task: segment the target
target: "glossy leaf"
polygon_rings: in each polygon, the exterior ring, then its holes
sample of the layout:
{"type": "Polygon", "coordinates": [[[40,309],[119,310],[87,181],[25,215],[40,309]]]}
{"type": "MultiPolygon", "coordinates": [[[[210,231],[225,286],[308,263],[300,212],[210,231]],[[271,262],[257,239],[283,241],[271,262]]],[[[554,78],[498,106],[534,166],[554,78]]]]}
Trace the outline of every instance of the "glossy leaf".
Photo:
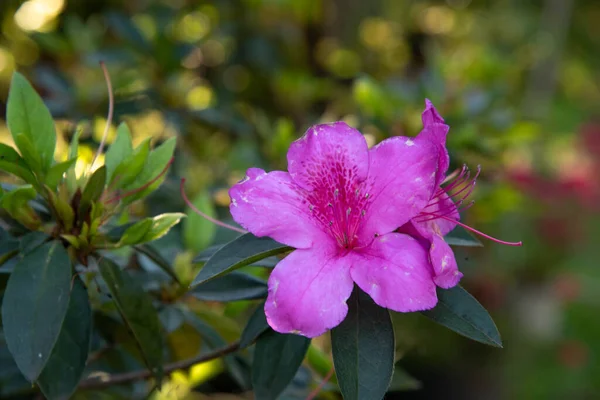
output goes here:
{"type": "Polygon", "coordinates": [[[74,280],[67,312],[58,339],[49,359],[39,377],[37,382],[42,392],[49,400],[69,398],[76,388],[83,374],[88,356],[92,326],[92,315],[87,291],[81,280],[78,278],[74,280]]]}
{"type": "Polygon", "coordinates": [[[113,183],[117,188],[126,188],[133,183],[142,171],[147,160],[150,150],[150,138],[139,145],[132,153],[132,154],[124,158],[116,168],[109,182],[113,183]]]}
{"type": "Polygon", "coordinates": [[[69,257],[59,240],[44,244],[22,258],[11,275],[6,289],[2,306],[2,318],[7,345],[23,375],[31,382],[35,381],[46,364],[58,339],[68,308],[71,277],[71,267],[69,257]]]}
{"type": "Polygon", "coordinates": [[[167,234],[171,228],[177,224],[182,218],[186,217],[186,215],[182,213],[166,213],[157,216],[151,219],[152,223],[150,230],[146,234],[142,239],[141,243],[150,242],[158,239],[167,234]]]}
{"type": "Polygon", "coordinates": [[[55,188],[62,180],[64,175],[69,169],[75,165],[77,158],[74,158],[67,161],[53,165],[49,170],[45,177],[44,181],[47,186],[51,188],[55,188]]]}
{"type": "Polygon", "coordinates": [[[268,324],[264,310],[264,302],[261,302],[256,309],[249,319],[241,335],[240,340],[240,348],[244,348],[250,346],[261,334],[265,332],[270,328],[268,324]]]}
{"type": "Polygon", "coordinates": [[[121,237],[118,243],[119,246],[131,245],[134,244],[141,243],[144,236],[148,233],[151,228],[153,223],[151,218],[147,218],[137,222],[127,228],[121,237]]]}
{"type": "Polygon", "coordinates": [[[390,384],[394,367],[394,361],[395,343],[393,327],[388,310],[377,306],[370,297],[356,287],[348,301],[348,313],[344,321],[331,331],[332,351],[335,369],[339,386],[345,400],[382,399],[390,384]]]}
{"type": "Polygon", "coordinates": [[[4,144],[0,143],[0,170],[2,170],[12,174],[22,179],[26,182],[32,184],[36,184],[36,179],[25,160],[11,147],[4,144]]]}
{"type": "Polygon", "coordinates": [[[457,246],[476,247],[483,247],[483,245],[480,241],[461,226],[457,226],[443,238],[449,245],[457,246]]]}
{"type": "MultiPolygon", "coordinates": [[[[217,245],[211,246],[201,251],[197,255],[193,260],[194,263],[206,263],[214,254],[225,246],[221,244],[217,245]]],[[[280,260],[276,256],[272,256],[259,260],[257,260],[251,263],[252,266],[271,268],[275,267],[280,260]]]]}
{"type": "Polygon", "coordinates": [[[464,289],[460,286],[456,286],[448,290],[440,289],[437,290],[438,300],[436,307],[431,310],[423,311],[422,314],[436,322],[456,332],[473,340],[496,347],[502,347],[502,342],[498,331],[491,317],[482,305],[464,289]]]}
{"type": "Polygon", "coordinates": [[[26,162],[30,161],[24,154],[19,142],[16,137],[19,134],[23,134],[32,145],[32,149],[39,157],[41,163],[40,167],[43,172],[48,171],[54,160],[54,154],[56,142],[56,132],[54,122],[48,109],[40,97],[29,83],[24,76],[15,71],[12,78],[7,104],[7,124],[26,162]]]}
{"type": "Polygon", "coordinates": [[[49,240],[51,238],[43,232],[39,231],[33,231],[35,232],[30,232],[20,237],[19,242],[20,240],[20,253],[24,255],[31,252],[49,240]]]}
{"type": "MultiPolygon", "coordinates": [[[[176,138],[170,138],[151,152],[150,153],[142,171],[136,179],[134,183],[134,187],[142,187],[158,177],[164,173],[165,169],[172,159],[176,144],[176,138]]],[[[124,200],[124,201],[129,202],[143,198],[155,190],[161,185],[165,178],[166,174],[141,191],[124,200]]]]}
{"type": "Polygon", "coordinates": [[[109,146],[105,156],[105,164],[107,171],[107,182],[111,182],[116,168],[127,158],[133,153],[132,139],[130,131],[126,123],[121,123],[118,127],[115,141],[109,146]]]}
{"type": "Polygon", "coordinates": [[[219,249],[206,263],[194,280],[191,286],[194,286],[223,275],[247,265],[251,265],[255,262],[270,256],[283,253],[291,250],[291,248],[266,237],[259,238],[249,233],[241,236],[219,249]]]}
{"type": "Polygon", "coordinates": [[[86,213],[89,209],[91,207],[91,203],[96,201],[100,198],[104,191],[106,179],[106,167],[102,166],[95,171],[94,172],[89,179],[83,191],[80,202],[79,209],[79,214],[82,215],[86,213]]]}
{"type": "Polygon", "coordinates": [[[242,300],[248,300],[266,298],[268,293],[267,282],[254,276],[240,272],[233,272],[224,276],[205,282],[194,287],[189,293],[200,300],[224,302],[242,300]]]}
{"type": "Polygon", "coordinates": [[[290,384],[302,362],[310,344],[311,340],[303,336],[288,334],[281,334],[271,330],[261,335],[257,341],[254,353],[252,372],[252,381],[255,398],[263,400],[275,400],[285,389],[290,384]]]}
{"type": "MultiPolygon", "coordinates": [[[[212,243],[217,229],[216,225],[200,215],[197,214],[188,207],[186,211],[188,217],[183,224],[183,236],[185,248],[197,252],[202,250],[212,243]]],[[[193,205],[201,211],[211,217],[216,218],[216,212],[210,196],[206,193],[201,193],[192,200],[193,205]]]]}
{"type": "Polygon", "coordinates": [[[150,297],[136,281],[109,259],[104,258],[99,261],[99,270],[123,319],[136,340],[145,363],[159,382],[162,377],[162,361],[163,343],[158,316],[150,297]]]}
{"type": "MultiPolygon", "coordinates": [[[[80,127],[75,132],[72,138],[69,147],[68,159],[77,159],[78,155],[79,143],[79,139],[83,131],[80,127]]],[[[75,168],[72,168],[66,171],[66,182],[70,194],[74,193],[77,189],[78,185],[76,173],[75,168]]]]}

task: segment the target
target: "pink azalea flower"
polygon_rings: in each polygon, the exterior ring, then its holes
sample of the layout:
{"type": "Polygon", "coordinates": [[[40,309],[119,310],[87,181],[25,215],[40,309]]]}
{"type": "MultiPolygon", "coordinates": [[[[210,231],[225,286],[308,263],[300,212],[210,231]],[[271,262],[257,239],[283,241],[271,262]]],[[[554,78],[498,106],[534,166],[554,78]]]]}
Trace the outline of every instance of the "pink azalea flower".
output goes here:
{"type": "Polygon", "coordinates": [[[430,263],[434,273],[434,281],[439,287],[447,289],[456,286],[463,275],[458,269],[454,255],[449,245],[445,242],[444,237],[458,225],[499,243],[520,246],[521,242],[516,243],[506,242],[493,238],[474,229],[460,222],[459,208],[467,209],[474,203],[464,204],[474,189],[480,170],[479,166],[474,178],[466,166],[459,172],[446,176],[449,166],[449,157],[445,144],[449,128],[430,101],[426,99],[426,108],[422,115],[422,119],[424,128],[417,138],[434,142],[437,146],[439,167],[436,173],[435,188],[428,203],[415,218],[400,228],[398,231],[409,234],[419,240],[428,250],[430,263]],[[446,186],[442,188],[441,184],[446,182],[446,186]]]}
{"type": "Polygon", "coordinates": [[[444,162],[439,144],[425,135],[416,138],[392,137],[369,150],[363,135],[343,122],[313,126],[303,137],[292,144],[287,154],[288,172],[278,171],[268,172],[255,168],[248,169],[246,178],[230,189],[231,212],[235,221],[257,236],[267,236],[296,249],[276,266],[269,279],[269,293],[264,310],[270,325],[277,332],[301,334],[308,337],[315,337],[338,325],[346,317],[348,300],[355,283],[379,305],[401,313],[430,309],[437,303],[435,278],[427,250],[415,238],[395,230],[415,219],[430,202],[433,191],[439,184],[438,162],[444,162]]]}

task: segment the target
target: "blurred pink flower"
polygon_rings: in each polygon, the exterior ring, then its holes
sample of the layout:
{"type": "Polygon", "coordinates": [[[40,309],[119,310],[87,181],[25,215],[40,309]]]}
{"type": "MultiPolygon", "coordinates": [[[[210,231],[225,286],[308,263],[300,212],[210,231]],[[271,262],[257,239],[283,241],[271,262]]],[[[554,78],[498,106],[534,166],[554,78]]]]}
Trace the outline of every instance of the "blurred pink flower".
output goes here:
{"type": "Polygon", "coordinates": [[[235,221],[257,236],[267,236],[296,249],[276,266],[269,279],[269,293],[265,308],[266,318],[273,329],[280,332],[292,332],[313,338],[338,325],[346,316],[348,299],[355,283],[379,305],[395,311],[406,312],[431,309],[437,302],[434,278],[426,250],[411,236],[393,231],[418,215],[429,202],[437,182],[438,146],[424,136],[418,138],[392,137],[369,150],[363,135],[342,122],[311,127],[303,137],[292,144],[287,155],[289,172],[275,171],[267,173],[257,168],[248,169],[246,178],[230,189],[231,212],[235,221]]]}

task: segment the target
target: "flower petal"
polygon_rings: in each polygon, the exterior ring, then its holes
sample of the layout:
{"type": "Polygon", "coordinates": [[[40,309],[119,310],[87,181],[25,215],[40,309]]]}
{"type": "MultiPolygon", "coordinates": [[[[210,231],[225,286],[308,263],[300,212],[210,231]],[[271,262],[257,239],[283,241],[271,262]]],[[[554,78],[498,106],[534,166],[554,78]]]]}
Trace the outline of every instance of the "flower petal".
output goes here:
{"type": "Polygon", "coordinates": [[[308,248],[317,243],[331,240],[323,231],[310,213],[309,206],[305,197],[305,192],[294,183],[288,173],[280,171],[274,171],[269,173],[257,168],[252,168],[248,170],[246,178],[232,187],[229,192],[231,199],[230,211],[235,221],[256,236],[268,236],[281,243],[297,248],[308,248]]]}
{"type": "Polygon", "coordinates": [[[317,248],[296,250],[289,255],[276,266],[269,279],[269,293],[265,306],[265,311],[269,325],[275,330],[282,333],[295,333],[310,337],[315,337],[338,325],[345,318],[348,308],[346,302],[352,292],[353,284],[350,274],[349,257],[336,257],[334,248],[318,247],[317,248]]]}
{"type": "Polygon", "coordinates": [[[348,182],[364,181],[367,176],[369,165],[368,147],[365,139],[359,131],[342,122],[335,123],[316,125],[307,130],[304,136],[291,144],[287,155],[289,172],[294,181],[300,186],[308,190],[318,189],[327,186],[334,187],[338,182],[332,182],[340,178],[348,182]]]}
{"type": "Polygon", "coordinates": [[[372,240],[375,234],[382,235],[391,232],[416,216],[429,201],[434,188],[438,157],[437,148],[432,142],[424,140],[419,141],[404,137],[393,137],[383,141],[370,150],[369,189],[368,195],[371,200],[365,215],[365,220],[359,236],[363,242],[372,240]]]}
{"type": "Polygon", "coordinates": [[[351,270],[351,277],[361,289],[370,295],[378,305],[399,312],[407,312],[424,310],[432,308],[437,304],[436,290],[426,250],[419,244],[417,240],[407,235],[396,233],[391,233],[376,238],[369,247],[355,254],[351,270]]]}
{"type": "Polygon", "coordinates": [[[435,276],[434,281],[436,285],[444,289],[448,289],[457,285],[463,275],[459,270],[452,250],[448,244],[444,240],[442,236],[436,234],[433,236],[430,249],[430,257],[431,263],[434,269],[435,276]]]}
{"type": "Polygon", "coordinates": [[[415,218],[413,222],[417,230],[425,237],[429,238],[433,234],[438,234],[444,237],[458,225],[450,220],[460,220],[460,215],[456,206],[452,199],[444,192],[443,192],[436,197],[432,199],[426,207],[420,212],[423,214],[415,218]],[[443,215],[449,219],[440,218],[436,218],[433,216],[429,216],[426,214],[443,215]]]}
{"type": "Polygon", "coordinates": [[[436,186],[439,186],[443,181],[449,166],[450,161],[448,152],[446,148],[446,137],[449,130],[449,126],[445,124],[443,119],[432,104],[430,100],[425,99],[426,107],[422,114],[423,129],[418,135],[417,140],[428,140],[437,144],[438,148],[439,163],[437,176],[436,177],[436,186]]]}

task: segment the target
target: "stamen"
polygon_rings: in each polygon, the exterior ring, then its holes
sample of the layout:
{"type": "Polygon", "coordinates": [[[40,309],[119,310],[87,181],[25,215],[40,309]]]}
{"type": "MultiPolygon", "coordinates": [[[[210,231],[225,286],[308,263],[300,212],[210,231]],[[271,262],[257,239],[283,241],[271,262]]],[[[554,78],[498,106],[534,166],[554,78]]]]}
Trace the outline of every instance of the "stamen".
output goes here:
{"type": "Polygon", "coordinates": [[[102,60],[100,63],[102,69],[106,83],[108,91],[109,101],[109,107],[106,124],[99,147],[90,165],[90,170],[92,169],[99,155],[102,154],[104,146],[105,146],[106,140],[112,121],[114,109],[114,98],[112,86],[109,74],[105,64],[102,60]]]}
{"type": "Polygon", "coordinates": [[[241,233],[246,233],[248,232],[242,229],[225,223],[211,217],[201,211],[191,203],[187,196],[185,192],[185,178],[182,178],[180,185],[180,192],[183,199],[187,206],[191,208],[194,212],[207,220],[215,224],[224,228],[229,229],[241,233]]]}
{"type": "Polygon", "coordinates": [[[164,168],[158,175],[148,182],[140,187],[131,190],[123,194],[114,197],[104,202],[105,204],[109,204],[130,196],[144,190],[150,186],[166,174],[170,166],[174,160],[172,157],[164,168]]]}
{"type": "Polygon", "coordinates": [[[440,216],[438,217],[454,223],[470,231],[483,237],[498,243],[510,246],[522,246],[522,241],[516,242],[509,242],[500,240],[488,235],[481,232],[467,225],[453,219],[449,218],[445,216],[440,216]]]}

